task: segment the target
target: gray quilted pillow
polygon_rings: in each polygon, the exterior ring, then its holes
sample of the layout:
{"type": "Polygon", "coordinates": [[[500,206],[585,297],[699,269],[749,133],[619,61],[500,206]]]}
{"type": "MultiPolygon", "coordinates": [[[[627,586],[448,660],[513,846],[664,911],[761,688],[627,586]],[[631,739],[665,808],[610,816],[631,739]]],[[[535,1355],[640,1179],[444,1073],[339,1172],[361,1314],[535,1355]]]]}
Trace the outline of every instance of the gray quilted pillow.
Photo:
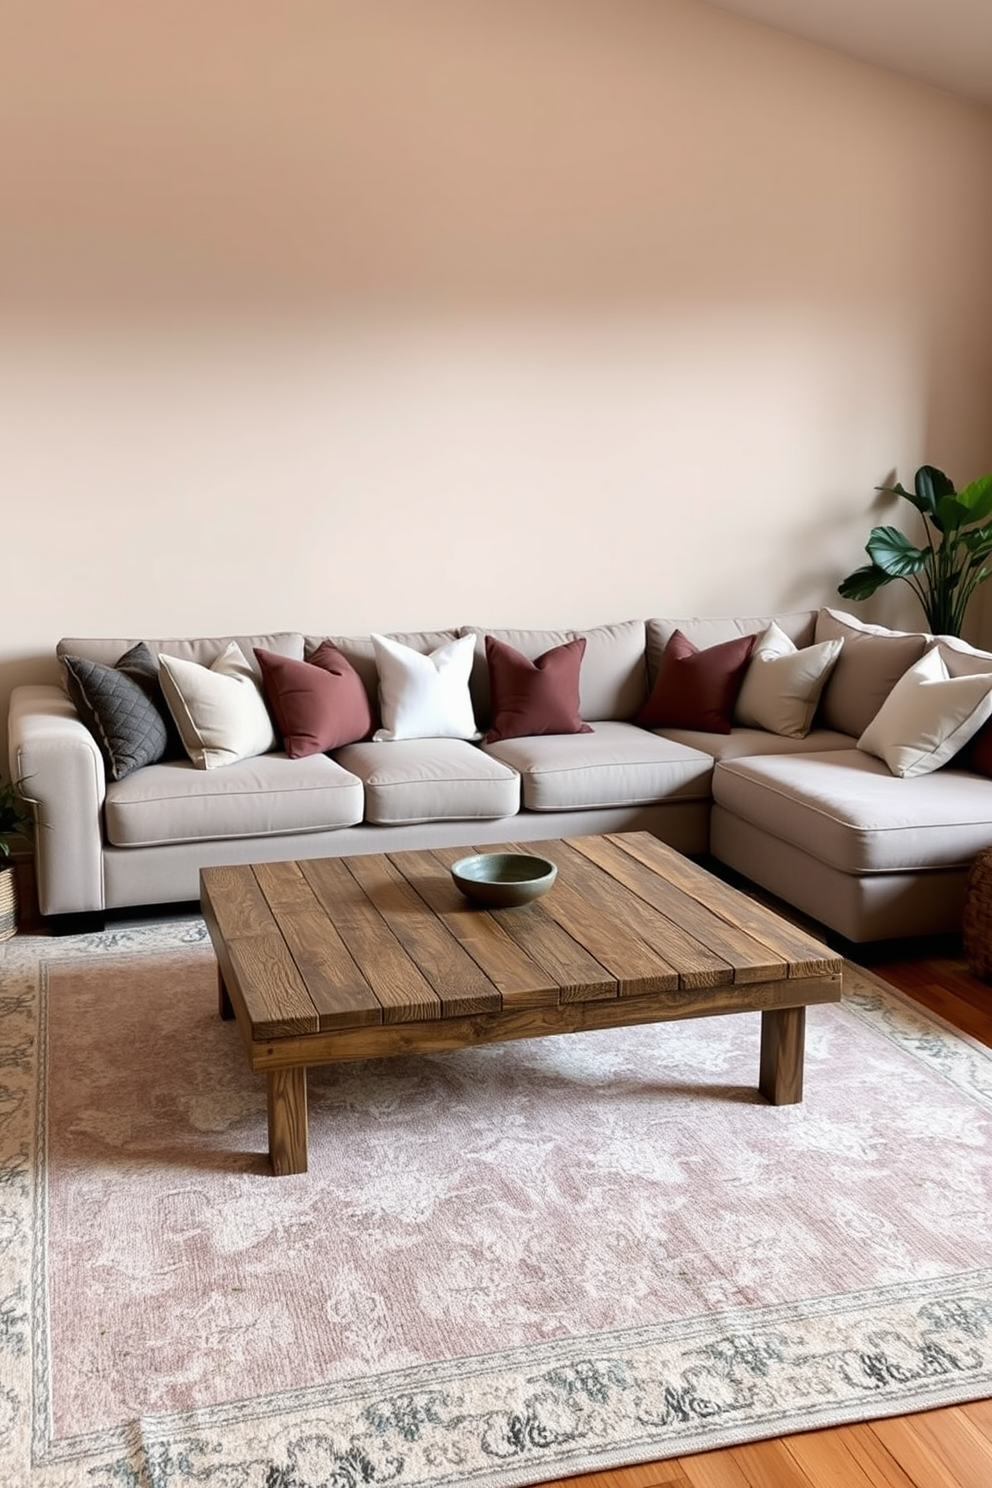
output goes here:
{"type": "Polygon", "coordinates": [[[81,718],[96,739],[111,780],[120,780],[142,766],[159,761],[170,751],[170,722],[160,691],[155,660],[145,642],[139,642],[112,667],[70,654],[63,657],[68,692],[81,718]]]}

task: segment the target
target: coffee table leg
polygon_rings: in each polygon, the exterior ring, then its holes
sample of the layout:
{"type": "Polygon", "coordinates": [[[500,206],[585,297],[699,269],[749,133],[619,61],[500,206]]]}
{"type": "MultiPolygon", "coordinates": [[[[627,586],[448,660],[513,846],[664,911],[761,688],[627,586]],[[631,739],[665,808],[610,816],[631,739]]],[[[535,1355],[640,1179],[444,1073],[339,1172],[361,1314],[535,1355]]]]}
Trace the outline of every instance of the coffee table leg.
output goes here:
{"type": "Polygon", "coordinates": [[[777,1105],[796,1103],[802,1101],[806,1007],[767,1010],[762,1013],[759,1084],[760,1093],[771,1103],[777,1105]]]}
{"type": "Polygon", "coordinates": [[[222,971],[218,967],[218,1000],[219,1014],[222,1019],[228,1020],[234,1018],[234,1010],[227,990],[222,971]]]}
{"type": "Polygon", "coordinates": [[[270,1157],[275,1175],[281,1176],[308,1171],[307,1079],[305,1066],[267,1072],[268,1131],[270,1157]]]}

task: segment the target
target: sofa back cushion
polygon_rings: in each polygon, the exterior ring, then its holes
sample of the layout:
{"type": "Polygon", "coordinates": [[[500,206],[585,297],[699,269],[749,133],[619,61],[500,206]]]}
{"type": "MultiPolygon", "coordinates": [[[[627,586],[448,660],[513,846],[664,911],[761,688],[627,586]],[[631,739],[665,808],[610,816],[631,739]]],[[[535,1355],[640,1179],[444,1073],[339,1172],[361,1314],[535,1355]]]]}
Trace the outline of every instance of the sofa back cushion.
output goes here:
{"type": "Polygon", "coordinates": [[[261,673],[254,655],[255,646],[296,659],[304,659],[304,636],[297,632],[277,632],[260,635],[230,635],[218,637],[156,639],[148,637],[118,638],[64,638],[57,643],[56,651],[63,688],[66,684],[63,657],[67,654],[83,657],[107,666],[114,666],[121,656],[143,640],[154,657],[162,652],[178,659],[209,667],[224,653],[232,642],[237,644],[260,682],[261,673]]]}
{"type": "Polygon", "coordinates": [[[582,639],[586,642],[579,675],[579,714],[585,722],[632,719],[642,706],[647,696],[645,661],[645,623],[638,619],[584,629],[505,629],[465,626],[460,633],[476,635],[475,656],[471,684],[476,717],[481,728],[488,728],[493,717],[485,639],[487,635],[511,647],[531,661],[574,640],[582,639]]]}
{"type": "Polygon", "coordinates": [[[843,641],[842,649],[821,696],[818,719],[822,726],[860,738],[900,678],[922,657],[932,638],[927,633],[894,631],[881,626],[870,625],[842,612],[824,608],[817,615],[815,634],[816,643],[839,638],[843,641]]]}
{"type": "Polygon", "coordinates": [[[764,633],[773,620],[797,648],[807,647],[813,640],[817,612],[813,610],[736,619],[724,617],[652,618],[646,622],[646,654],[648,685],[653,688],[665,649],[677,630],[700,651],[743,636],[758,636],[764,633]]]}

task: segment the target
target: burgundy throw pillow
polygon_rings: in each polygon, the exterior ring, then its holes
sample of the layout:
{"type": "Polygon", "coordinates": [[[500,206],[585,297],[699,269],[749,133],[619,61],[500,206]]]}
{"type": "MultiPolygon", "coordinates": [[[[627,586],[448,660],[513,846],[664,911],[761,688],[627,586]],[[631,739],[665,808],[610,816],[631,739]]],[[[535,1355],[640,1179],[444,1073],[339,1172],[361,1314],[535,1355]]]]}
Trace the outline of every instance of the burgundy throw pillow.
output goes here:
{"type": "Polygon", "coordinates": [[[961,752],[951,762],[954,767],[962,767],[983,775],[992,777],[992,725],[985,723],[978,731],[961,752]]]}
{"type": "Polygon", "coordinates": [[[633,721],[646,728],[682,728],[714,733],[730,733],[732,716],[756,637],[749,635],[700,650],[677,628],[664,649],[652,693],[633,721]]]}
{"type": "Polygon", "coordinates": [[[548,651],[533,661],[506,643],[487,635],[485,641],[492,705],[492,724],[484,739],[487,743],[538,735],[586,733],[593,730],[579,717],[579,674],[587,640],[580,637],[548,651]]]}
{"type": "Polygon", "coordinates": [[[306,661],[300,661],[258,648],[253,649],[262,673],[265,696],[289,757],[300,758],[334,749],[368,737],[374,725],[368,697],[359,675],[337,647],[325,640],[306,661]]]}

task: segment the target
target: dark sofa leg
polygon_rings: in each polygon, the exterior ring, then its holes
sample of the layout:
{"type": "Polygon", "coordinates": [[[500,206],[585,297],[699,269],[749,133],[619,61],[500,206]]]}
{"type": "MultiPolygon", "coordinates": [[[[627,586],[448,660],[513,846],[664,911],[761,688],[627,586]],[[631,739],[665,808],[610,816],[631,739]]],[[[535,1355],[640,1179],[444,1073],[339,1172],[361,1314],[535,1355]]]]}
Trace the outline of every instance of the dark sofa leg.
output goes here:
{"type": "Polygon", "coordinates": [[[103,932],[106,926],[106,915],[101,911],[53,915],[43,917],[43,923],[47,934],[58,937],[85,934],[91,934],[103,932]]]}

